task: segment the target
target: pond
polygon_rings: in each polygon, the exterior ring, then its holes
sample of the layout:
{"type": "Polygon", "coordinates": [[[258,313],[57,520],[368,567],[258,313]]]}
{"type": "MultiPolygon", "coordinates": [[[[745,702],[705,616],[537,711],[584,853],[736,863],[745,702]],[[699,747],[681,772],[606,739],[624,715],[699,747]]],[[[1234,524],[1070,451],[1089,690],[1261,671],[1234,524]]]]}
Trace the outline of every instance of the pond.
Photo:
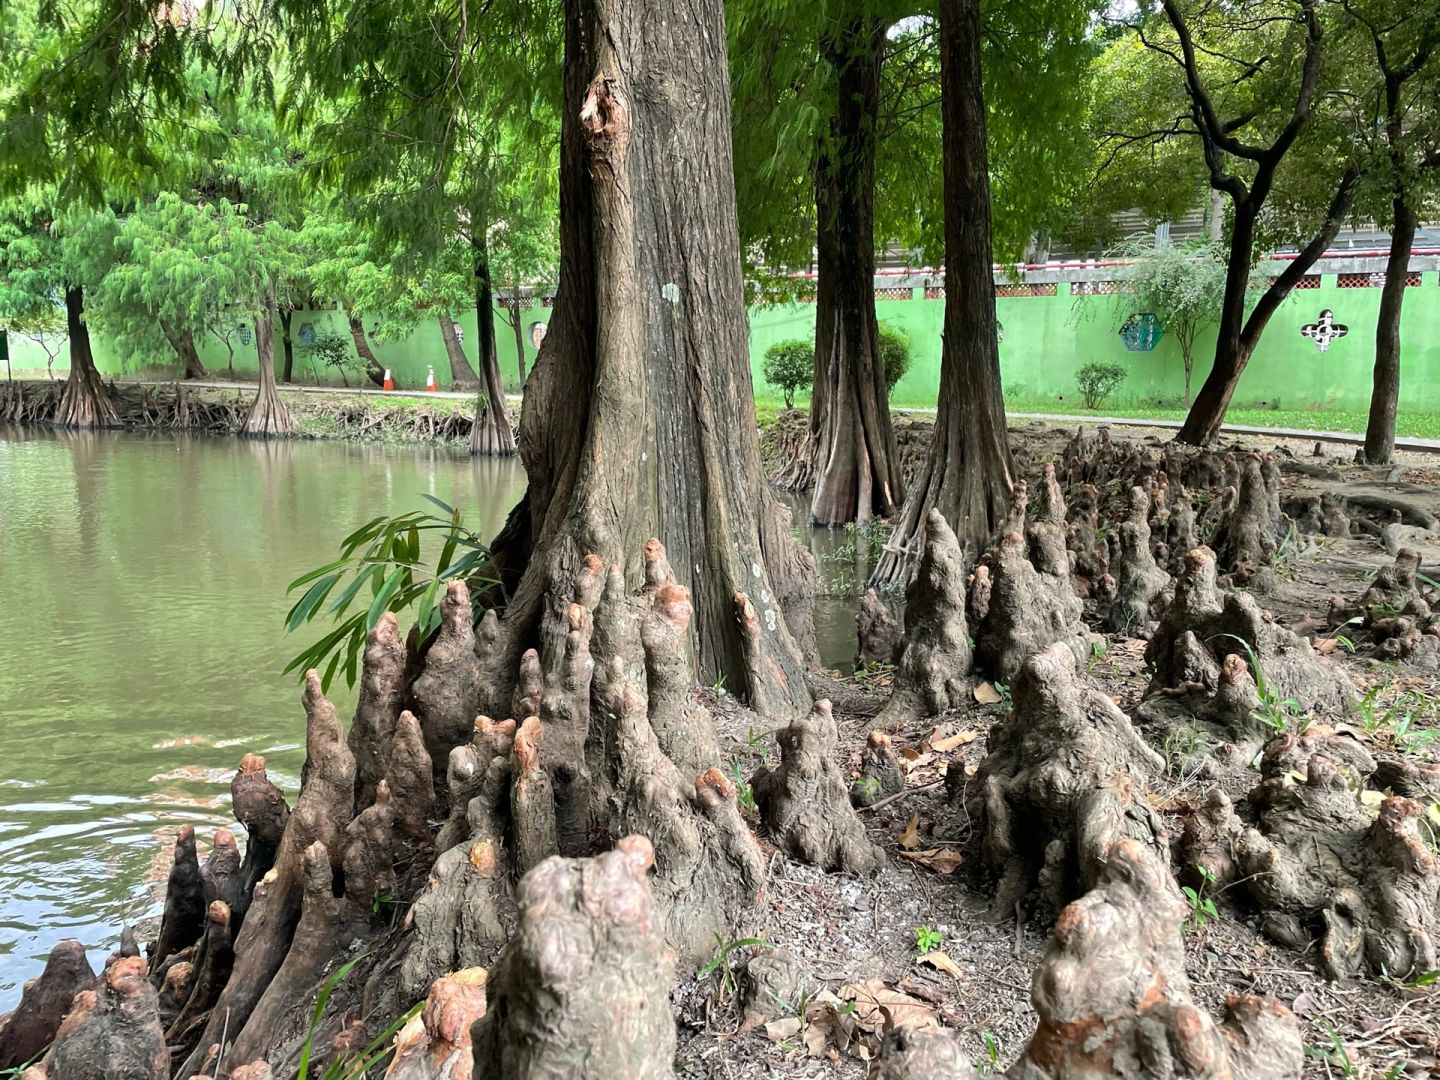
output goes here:
{"type": "MultiPolygon", "coordinates": [[[[0,911],[0,1013],[14,1006],[24,981],[38,973],[53,943],[68,936],[84,941],[97,968],[114,944],[121,924],[156,915],[176,828],[189,822],[205,840],[218,827],[233,827],[227,786],[235,764],[246,752],[263,754],[276,781],[293,793],[303,758],[303,720],[297,679],[280,674],[289,658],[316,635],[315,627],[285,635],[286,584],[330,556],[340,539],[364,519],[427,507],[422,492],[464,508],[469,526],[492,537],[525,487],[519,463],[472,458],[449,448],[296,441],[263,442],[172,434],[68,433],[0,427],[0,911]]],[[[847,666],[854,649],[852,584],[865,570],[854,561],[855,537],[836,529],[809,537],[827,582],[815,610],[823,663],[847,666]]],[[[343,716],[353,709],[354,694],[338,678],[332,694],[343,716]]]]}

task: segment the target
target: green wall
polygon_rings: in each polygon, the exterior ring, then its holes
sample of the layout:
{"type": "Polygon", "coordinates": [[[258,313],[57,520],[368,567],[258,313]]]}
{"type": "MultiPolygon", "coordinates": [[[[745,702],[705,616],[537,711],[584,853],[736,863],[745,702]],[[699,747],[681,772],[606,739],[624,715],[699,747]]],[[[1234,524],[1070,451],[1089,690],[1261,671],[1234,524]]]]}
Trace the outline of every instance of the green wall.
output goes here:
{"type": "MultiPolygon", "coordinates": [[[[1109,401],[1114,405],[1177,405],[1183,394],[1183,371],[1174,339],[1166,337],[1153,353],[1127,353],[1116,330],[1128,311],[1124,296],[1070,296],[1072,285],[1061,282],[1055,296],[999,297],[996,307],[1006,334],[1000,348],[1006,399],[1014,406],[1080,407],[1074,381],[1076,369],[1093,360],[1120,362],[1131,374],[1109,401]]],[[[1274,316],[1240,384],[1234,404],[1241,407],[1366,409],[1369,401],[1374,334],[1381,289],[1339,287],[1336,275],[1326,274],[1319,288],[1295,290],[1274,316]],[[1298,332],[1327,307],[1350,332],[1322,354],[1298,332]]],[[[1402,326],[1402,409],[1440,412],[1440,272],[1425,271],[1418,286],[1407,289],[1402,326]]],[[[878,300],[878,317],[909,332],[914,352],[913,366],[896,388],[892,400],[901,407],[933,407],[937,396],[944,303],[915,288],[909,300],[878,300]]],[[[448,370],[437,321],[427,318],[405,341],[371,341],[380,362],[390,367],[399,389],[423,389],[429,364],[444,387],[448,370]]],[[[814,306],[805,304],[751,310],[749,320],[752,367],[757,393],[779,399],[780,392],[764,383],[760,368],[765,348],[779,340],[813,335],[814,306]]],[[[146,362],[122,365],[114,349],[97,334],[97,360],[104,374],[172,378],[176,364],[167,351],[146,362]]],[[[506,389],[520,388],[512,329],[497,309],[496,338],[506,389]]],[[[297,339],[304,324],[349,335],[343,311],[296,312],[292,329],[297,339]]],[[[36,344],[11,335],[12,366],[19,372],[44,371],[44,355],[36,344]]],[[[1208,371],[1214,347],[1213,329],[1196,344],[1195,389],[1208,371]]],[[[226,372],[225,347],[212,336],[201,345],[202,359],[213,372],[226,372]]],[[[549,319],[550,310],[537,305],[523,314],[527,372],[535,360],[527,327],[549,319]]],[[[236,344],[235,373],[254,377],[255,348],[236,344]]],[[[296,344],[296,380],[314,382],[306,349],[296,344]]],[[[461,317],[467,355],[474,359],[475,324],[473,311],[461,317]]],[[[353,386],[365,381],[357,363],[349,378],[353,386]]],[[[62,351],[56,371],[67,365],[62,351]]]]}
{"type": "MultiPolygon", "coordinates": [[[[1061,282],[1056,296],[1000,297],[996,309],[1005,332],[1000,352],[1006,399],[1014,405],[1081,406],[1074,378],[1078,368],[1091,361],[1118,362],[1130,375],[1109,401],[1116,405],[1178,405],[1183,395],[1183,365],[1174,339],[1167,338],[1151,353],[1127,353],[1117,331],[1128,310],[1125,296],[1070,296],[1070,284],[1061,282]]],[[[1324,275],[1319,288],[1294,291],[1272,318],[1236,393],[1234,405],[1293,409],[1368,408],[1380,288],[1338,288],[1336,275],[1324,275]],[[1299,331],[1326,307],[1334,311],[1336,321],[1349,326],[1349,333],[1322,354],[1299,331]]],[[[1440,272],[1426,271],[1419,286],[1407,289],[1402,322],[1402,409],[1440,412],[1440,272]]],[[[935,403],[939,379],[943,300],[877,301],[878,318],[908,331],[915,356],[910,370],[896,387],[891,401],[901,407],[931,407],[935,403]]],[[[781,391],[764,384],[761,363],[765,349],[778,340],[813,335],[814,305],[795,305],[750,312],[752,367],[757,389],[778,399],[781,391]]],[[[1196,343],[1193,388],[1198,391],[1213,358],[1215,338],[1213,328],[1196,343]]]]}

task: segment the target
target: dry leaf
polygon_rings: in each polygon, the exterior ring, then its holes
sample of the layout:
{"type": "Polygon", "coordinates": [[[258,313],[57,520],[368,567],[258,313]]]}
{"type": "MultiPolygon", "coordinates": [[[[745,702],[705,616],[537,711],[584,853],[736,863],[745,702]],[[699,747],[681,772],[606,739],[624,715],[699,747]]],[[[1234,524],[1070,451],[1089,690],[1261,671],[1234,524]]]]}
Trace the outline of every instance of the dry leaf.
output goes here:
{"type": "Polygon", "coordinates": [[[1002,697],[991,682],[983,681],[975,685],[972,692],[975,699],[979,704],[986,705],[1001,703],[1002,697]]]}
{"type": "Polygon", "coordinates": [[[958,965],[943,951],[933,950],[920,957],[920,963],[929,965],[950,975],[958,981],[962,978],[962,972],[958,965]]]}
{"type": "Polygon", "coordinates": [[[918,828],[919,814],[915,813],[911,818],[907,825],[898,838],[898,844],[903,849],[912,850],[918,847],[919,841],[918,828]]]}
{"type": "Polygon", "coordinates": [[[948,848],[934,848],[922,851],[902,851],[898,854],[943,875],[953,874],[964,860],[958,851],[948,848]]]}
{"type": "Polygon", "coordinates": [[[1339,645],[1338,639],[1332,638],[1328,638],[1317,641],[1314,645],[1315,651],[1321,655],[1328,655],[1334,652],[1339,645]]]}
{"type": "Polygon", "coordinates": [[[817,1058],[823,1055],[829,1042],[829,1029],[818,1022],[805,1025],[802,1038],[809,1056],[813,1058],[817,1058]]]}
{"type": "Polygon", "coordinates": [[[870,979],[863,982],[846,984],[840,991],[840,998],[855,1001],[855,1007],[852,1014],[857,1026],[878,1035],[889,1027],[928,1028],[938,1025],[936,1011],[918,999],[892,989],[879,979],[870,979]]]}
{"type": "Polygon", "coordinates": [[[978,738],[978,733],[972,729],[967,729],[950,736],[937,739],[938,729],[930,734],[929,743],[931,749],[938,753],[944,753],[971,742],[978,738]]]}
{"type": "Polygon", "coordinates": [[[787,1017],[764,1024],[764,1029],[767,1037],[773,1042],[780,1043],[792,1039],[801,1030],[801,1020],[796,1017],[787,1017]]]}

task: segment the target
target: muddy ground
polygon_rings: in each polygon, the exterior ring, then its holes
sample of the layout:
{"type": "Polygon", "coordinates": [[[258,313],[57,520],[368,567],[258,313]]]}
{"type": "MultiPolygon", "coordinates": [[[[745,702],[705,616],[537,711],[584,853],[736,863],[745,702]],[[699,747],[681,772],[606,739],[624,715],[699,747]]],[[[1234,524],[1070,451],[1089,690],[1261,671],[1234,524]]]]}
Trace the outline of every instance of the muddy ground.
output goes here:
{"type": "MultiPolygon", "coordinates": [[[[732,948],[729,966],[737,968],[759,948],[787,949],[802,960],[815,984],[811,1000],[795,1003],[794,1016],[747,1029],[733,988],[718,969],[678,986],[681,1076],[722,1078],[863,1077],[869,1044],[863,1026],[847,1048],[829,1020],[823,992],[853,999],[855,985],[874,979],[909,996],[958,1033],[978,1067],[1006,1066],[1017,1056],[1036,1024],[1029,1000],[1030,979],[1047,943],[1048,927],[986,920],[990,884],[976,870],[974,830],[940,783],[947,768],[974,766],[985,756],[988,727],[1004,712],[1008,691],[1000,686],[994,704],[975,703],[893,737],[909,768],[903,795],[862,813],[871,837],[889,856],[880,874],[868,879],[821,873],[769,848],[769,899],[749,934],[766,944],[732,948]],[[921,928],[937,934],[928,961],[916,944],[921,928]],[[935,951],[954,963],[936,967],[935,951]],[[958,748],[937,754],[932,743],[958,748]]],[[[1273,994],[1299,1015],[1307,1045],[1306,1077],[1440,1076],[1440,992],[1372,978],[1331,982],[1322,977],[1313,954],[1279,947],[1260,934],[1255,917],[1237,912],[1220,895],[1218,917],[1185,927],[1187,967],[1198,1000],[1218,1016],[1227,993],[1273,994]]],[[[1375,691],[1352,725],[1356,737],[1378,749],[1400,748],[1420,761],[1440,755],[1440,681],[1435,672],[1374,660],[1362,641],[1340,642],[1323,628],[1330,595],[1356,598],[1378,567],[1392,560],[1380,537],[1325,539],[1277,560],[1275,591],[1261,599],[1282,624],[1309,637],[1365,691],[1375,691]],[[1386,709],[1402,695],[1419,710],[1410,729],[1398,732],[1386,709]]],[[[1350,446],[1252,438],[1233,442],[1238,448],[1266,450],[1300,466],[1284,468],[1285,493],[1372,491],[1433,511],[1440,510],[1440,458],[1402,453],[1393,469],[1362,468],[1349,463],[1350,446]]],[[[824,672],[814,679],[815,694],[832,698],[840,728],[840,766],[856,776],[867,734],[888,693],[889,674],[883,670],[851,675],[824,672]]],[[[1145,687],[1142,640],[1110,634],[1085,675],[1130,714],[1145,687]]],[[[776,753],[774,738],[761,718],[721,696],[715,709],[722,746],[736,775],[746,776],[776,753]]],[[[1012,431],[1026,472],[1057,456],[1069,432],[1035,425],[1012,431]]],[[[1172,823],[1185,800],[1202,798],[1207,785],[1173,774],[1151,800],[1172,823]]],[[[1407,532],[1428,565],[1440,566],[1440,533],[1407,532]]],[[[1158,435],[1133,428],[1115,436],[1159,440],[1158,435]]],[[[923,424],[921,429],[901,441],[923,446],[923,424]]]]}

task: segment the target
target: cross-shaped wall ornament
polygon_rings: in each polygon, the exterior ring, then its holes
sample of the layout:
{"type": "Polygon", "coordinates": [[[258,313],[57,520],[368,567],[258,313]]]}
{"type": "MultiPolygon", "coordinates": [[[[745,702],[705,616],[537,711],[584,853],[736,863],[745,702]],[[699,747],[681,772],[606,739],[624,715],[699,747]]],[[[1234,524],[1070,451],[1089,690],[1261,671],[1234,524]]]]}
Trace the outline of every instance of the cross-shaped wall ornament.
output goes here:
{"type": "Polygon", "coordinates": [[[1347,335],[1349,329],[1347,325],[1335,323],[1332,309],[1325,309],[1320,312],[1316,322],[1302,327],[1300,333],[1304,336],[1313,340],[1318,352],[1323,353],[1327,351],[1331,343],[1347,335]]]}

